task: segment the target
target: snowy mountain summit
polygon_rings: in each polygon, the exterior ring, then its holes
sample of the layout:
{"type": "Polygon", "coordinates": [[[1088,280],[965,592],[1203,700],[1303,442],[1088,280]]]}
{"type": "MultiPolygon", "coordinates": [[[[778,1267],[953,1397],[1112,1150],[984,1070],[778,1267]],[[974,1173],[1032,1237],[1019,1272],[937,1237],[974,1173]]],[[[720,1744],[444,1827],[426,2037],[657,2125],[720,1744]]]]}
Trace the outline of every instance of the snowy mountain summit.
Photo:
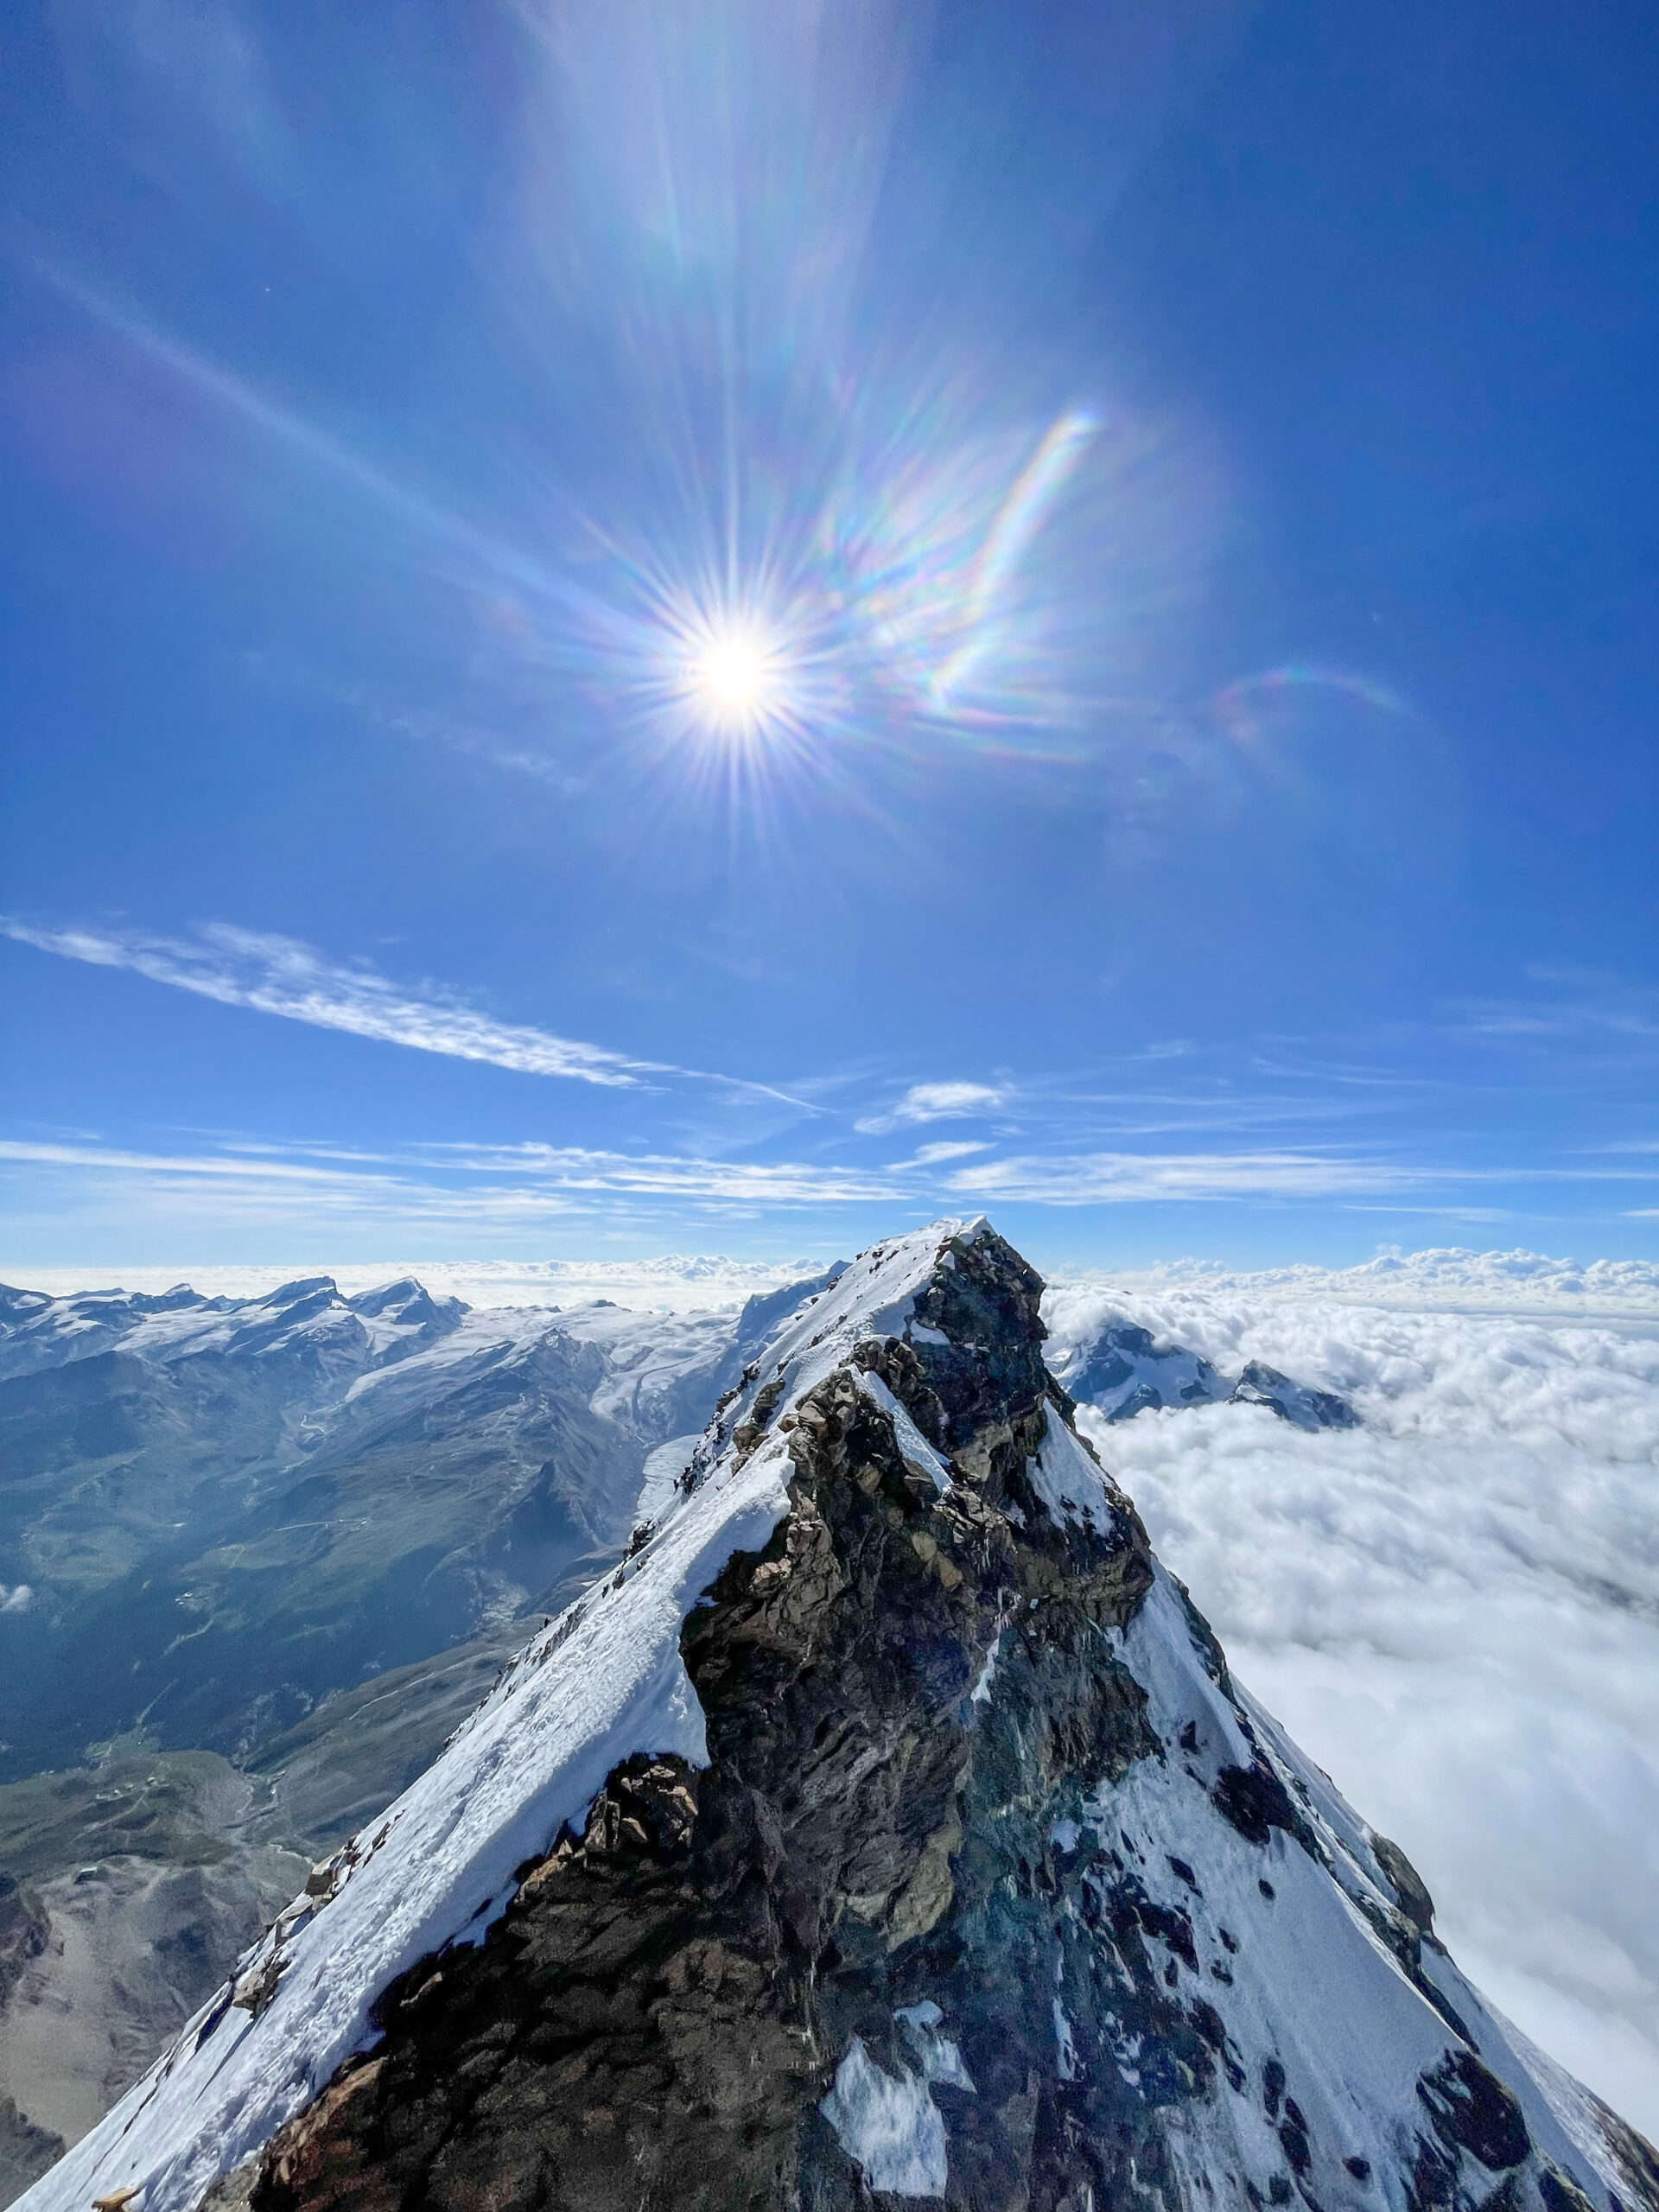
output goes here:
{"type": "Polygon", "coordinates": [[[875,1247],[778,1323],[621,1566],[530,1642],[431,1769],[325,1865],[149,2073],[25,2199],[33,2212],[462,2209],[851,2207],[870,2196],[1078,2212],[1134,2204],[1183,2212],[1659,2212],[1659,2164],[1643,2140],[1486,2008],[1437,1942],[1423,1885],[1232,1680],[1215,1637],[1156,1560],[1133,1508],[1075,1433],[1070,1399],[1044,1369],[1038,1277],[985,1223],[947,1224],[875,1247]]]}

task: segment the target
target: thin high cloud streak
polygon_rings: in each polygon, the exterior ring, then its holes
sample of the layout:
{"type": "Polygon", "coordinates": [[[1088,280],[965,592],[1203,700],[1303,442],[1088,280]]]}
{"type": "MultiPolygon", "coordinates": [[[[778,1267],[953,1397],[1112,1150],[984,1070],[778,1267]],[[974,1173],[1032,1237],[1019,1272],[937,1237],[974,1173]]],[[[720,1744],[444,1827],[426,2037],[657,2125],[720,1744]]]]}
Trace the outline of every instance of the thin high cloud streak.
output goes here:
{"type": "MultiPolygon", "coordinates": [[[[1357,1431],[1303,1435],[1256,1408],[1221,1406],[1093,1426],[1103,1457],[1137,1501],[1161,1555],[1188,1583],[1243,1678],[1376,1826],[1400,1840],[1436,1897],[1440,1926],[1467,1970],[1522,2028],[1650,2135],[1659,2125],[1659,1343],[1650,1329],[1478,1313],[1358,1306],[1347,1274],[1299,1291],[1281,1279],[1057,1285],[1045,1306],[1058,1351],[1115,1313],[1205,1353],[1230,1372],[1252,1357],[1348,1395],[1363,1419],[1357,1431]]],[[[1621,1285],[1536,1255],[1434,1253],[1402,1262],[1379,1286],[1481,1302],[1494,1287],[1574,1311],[1591,1287],[1656,1300],[1656,1271],[1621,1285]]]]}
{"type": "Polygon", "coordinates": [[[278,200],[289,198],[298,149],[277,96],[275,77],[255,24],[238,8],[225,3],[206,10],[172,0],[58,0],[50,15],[73,95],[104,130],[124,140],[133,158],[153,175],[158,160],[176,155],[181,129],[278,200]]]}
{"type": "Polygon", "coordinates": [[[551,1217],[603,1211],[626,1219],[629,1202],[647,1201],[659,1217],[668,1205],[745,1211],[888,1203],[916,1196],[897,1176],[798,1163],[747,1163],[668,1154],[631,1155],[596,1149],[543,1146],[422,1147],[360,1165],[309,1148],[296,1158],[244,1147],[217,1152],[156,1154],[81,1143],[0,1140],[0,1162],[33,1170],[31,1191],[49,1202],[58,1192],[98,1218],[137,1211],[151,1220],[235,1217],[245,1223],[281,1222],[308,1236],[330,1221],[418,1231],[426,1226],[505,1232],[534,1229],[551,1217]]]}
{"type": "MultiPolygon", "coordinates": [[[[373,1149],[224,1135],[182,1149],[153,1150],[68,1135],[0,1140],[0,1166],[11,1198],[0,1218],[16,1251],[68,1238],[107,1251],[137,1230],[173,1241],[204,1224],[243,1233],[281,1231],[283,1249],[371,1234],[381,1250],[474,1236],[497,1248],[537,1239],[559,1222],[601,1223],[617,1234],[684,1234],[712,1218],[763,1222],[770,1211],[818,1214],[824,1236],[849,1207],[878,1207],[919,1220],[941,1211],[976,1211],[984,1192],[971,1170],[954,1166],[963,1146],[923,1146],[911,1160],[864,1168],[815,1160],[753,1160],[666,1150],[634,1153],[543,1143],[412,1143],[373,1149]]],[[[1286,1204],[1332,1195],[1331,1161],[1256,1153],[1240,1156],[1114,1156],[1109,1179],[1093,1186],[1094,1204],[1232,1198],[1286,1204]]],[[[1391,1166],[1344,1160],[1338,1190],[1348,1206],[1386,1204],[1357,1194],[1390,1185],[1391,1166]]],[[[1077,1205],[1070,1175],[1028,1185],[1039,1204],[1077,1205]]],[[[1421,1199],[1400,1211],[1435,1211],[1421,1199]]]]}
{"type": "MultiPolygon", "coordinates": [[[[1199,1202],[1240,1198],[1378,1200],[1418,1192],[1446,1194],[1457,1185],[1606,1182],[1618,1184],[1652,1179],[1644,1171],[1556,1166],[1477,1168],[1426,1165],[1336,1153],[1265,1148],[1250,1152],[1155,1154],[1103,1150],[1083,1154],[1025,1154],[959,1170],[948,1179],[951,1192],[979,1202],[1012,1201],[1072,1207],[1157,1200],[1199,1202]]],[[[1503,1210],[1447,1202],[1429,1205],[1414,1200],[1398,1211],[1444,1211],[1459,1217],[1501,1219],[1503,1210]]]]}
{"type": "Polygon", "coordinates": [[[632,1056],[531,1027],[499,1022],[446,994],[414,995],[365,967],[346,967],[298,940],[216,922],[202,926],[194,942],[143,932],[75,927],[51,929],[0,916],[0,933],[47,952],[91,964],[124,969],[213,1001],[399,1046],[536,1075],[563,1077],[612,1088],[642,1088],[649,1078],[673,1077],[729,1084],[732,1088],[781,1097],[765,1087],[632,1056]]]}
{"type": "MultiPolygon", "coordinates": [[[[1042,1125],[1067,1148],[980,1161],[937,1185],[943,1197],[1079,1205],[1159,1199],[1221,1199],[1255,1196],[1381,1198],[1427,1190],[1452,1172],[1414,1168],[1383,1158],[1273,1146],[1186,1153],[1074,1149],[1080,1134],[1153,1138],[1199,1129],[1212,1137],[1332,1117],[1329,1101],[1166,1093],[1067,1093],[1046,1085],[955,1079],[914,1083],[891,1105],[853,1122],[858,1135],[1018,1116],[1042,1125]]],[[[57,957],[119,969],[225,1004],[419,1051],[613,1089],[659,1089],[672,1082],[707,1082],[809,1114],[825,1111],[793,1090],[634,1056],[527,1025],[498,1021],[445,987],[398,985],[365,963],[347,964],[300,940],[219,921],[200,925],[188,939],[139,929],[74,924],[55,927],[0,915],[0,934],[57,957]]],[[[995,1148],[988,1140],[963,1138],[925,1144],[889,1173],[918,1173],[995,1148]]],[[[1581,1179],[1641,1179],[1641,1171],[1583,1168],[1581,1179]]]]}
{"type": "MultiPolygon", "coordinates": [[[[755,1161],[662,1152],[634,1154],[550,1143],[411,1145],[364,1153],[349,1147],[225,1137],[208,1147],[156,1153],[86,1140],[16,1138],[0,1141],[0,1165],[11,1164],[29,1196],[10,1217],[14,1228],[73,1219],[190,1220],[217,1209],[247,1224],[282,1221],[317,1237],[334,1221],[418,1232],[425,1224],[503,1235],[533,1230],[553,1216],[613,1212],[619,1221],[635,1219],[641,1206],[660,1221],[687,1210],[842,1209],[854,1205],[899,1205],[918,1212],[976,1204],[983,1186],[974,1170],[950,1167],[966,1147],[951,1143],[922,1147],[912,1160],[863,1170],[817,1161],[755,1161]]],[[[1254,1154],[1189,1158],[1115,1155],[1110,1181],[1098,1181],[1094,1202],[1262,1196],[1277,1199],[1330,1194],[1330,1161],[1254,1154]]],[[[1344,1161],[1339,1189],[1347,1193],[1390,1187],[1389,1166],[1344,1161]]],[[[1066,1175],[1037,1201],[1075,1205],[1066,1175]]]]}
{"type": "Polygon", "coordinates": [[[1430,1173],[1401,1165],[1302,1151],[1264,1150],[1236,1154],[1144,1154],[1113,1151],[1059,1156],[1024,1155],[960,1169],[950,1179],[952,1191],[982,1200],[1011,1200],[1069,1206],[1132,1202],[1151,1199],[1211,1200],[1244,1196],[1329,1198],[1413,1191],[1434,1179],[1430,1173]]]}
{"type": "Polygon", "coordinates": [[[1477,1037],[1511,1039],[1561,1040],[1574,1038],[1609,1046],[1618,1043],[1648,1058],[1659,1040],[1659,990],[1651,984],[1599,970],[1535,963],[1525,969],[1525,981],[1535,989],[1526,998],[1461,1001],[1449,1009],[1456,1023],[1477,1037]]]}
{"type": "MultiPolygon", "coordinates": [[[[1194,1069],[1186,1082],[1124,1084],[1122,1070],[1192,1057],[1195,1048],[1185,1046],[1129,1053],[1094,1070],[1073,1069],[988,1083],[960,1080],[915,1083],[893,1103],[860,1116],[853,1125],[860,1134],[880,1135],[933,1122],[994,1121],[1003,1141],[1041,1131],[1049,1140],[1043,1160],[1080,1159],[1082,1174],[1117,1155],[1105,1150],[1107,1143],[1201,1135],[1210,1140],[1255,1136],[1260,1151],[1280,1153],[1269,1132],[1325,1129],[1401,1116],[1425,1091],[1450,1094],[1459,1087],[1452,1079],[1246,1049],[1241,1055],[1213,1055],[1208,1069],[1194,1069]]],[[[1002,1163],[1012,1175],[1020,1173],[1025,1163],[1016,1158],[1002,1163]]]]}

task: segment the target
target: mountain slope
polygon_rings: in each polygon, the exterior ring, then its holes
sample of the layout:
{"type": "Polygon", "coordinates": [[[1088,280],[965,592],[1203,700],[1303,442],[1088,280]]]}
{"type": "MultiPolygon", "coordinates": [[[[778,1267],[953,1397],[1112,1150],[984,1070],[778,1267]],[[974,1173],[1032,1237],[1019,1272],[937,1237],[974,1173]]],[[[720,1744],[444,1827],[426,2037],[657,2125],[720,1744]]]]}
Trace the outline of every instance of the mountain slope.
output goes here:
{"type": "Polygon", "coordinates": [[[626,1541],[647,1453],[702,1423],[731,1374],[741,1317],[635,1315],[611,1306],[474,1313],[406,1280],[347,1300],[321,1277],[250,1300],[207,1300],[182,1287],[161,1298],[0,1293],[0,1583],[25,1586],[28,1605],[0,1613],[0,1637],[15,1697],[1,1765],[7,1779],[80,1759],[88,1746],[139,1726],[168,1748],[207,1747],[244,1760],[333,1693],[413,1662],[529,1611],[582,1557],[626,1541]],[[88,1647],[121,1655],[121,1664],[86,1668],[88,1647]]]}
{"type": "Polygon", "coordinates": [[[1074,1294],[1062,1301],[1065,1319],[1049,1356],[1049,1364],[1076,1402],[1088,1404],[1113,1423],[1131,1420],[1141,1412],[1224,1402],[1260,1405],[1281,1419],[1305,1430],[1354,1427],[1357,1420],[1352,1408],[1337,1393],[1301,1385],[1260,1360],[1250,1360],[1230,1385],[1210,1359],[1117,1314],[1108,1303],[1074,1294]]]}
{"type": "Polygon", "coordinates": [[[257,2206],[570,2205],[853,2206],[867,2190],[986,2206],[1226,2205],[1620,2212],[1659,2206],[1653,2154],[1491,2015],[1436,1943],[1421,1884],[1233,1685],[1214,1638],[1155,1560],[1133,1510],[1075,1435],[1069,1402],[1042,1366],[1038,1278],[978,1223],[878,1246],[778,1327],[694,1456],[674,1503],[618,1572],[531,1642],[433,1768],[327,1865],[143,2082],[31,2192],[30,2206],[76,2208],[127,2191],[134,2212],[251,2201],[257,2206]]]}

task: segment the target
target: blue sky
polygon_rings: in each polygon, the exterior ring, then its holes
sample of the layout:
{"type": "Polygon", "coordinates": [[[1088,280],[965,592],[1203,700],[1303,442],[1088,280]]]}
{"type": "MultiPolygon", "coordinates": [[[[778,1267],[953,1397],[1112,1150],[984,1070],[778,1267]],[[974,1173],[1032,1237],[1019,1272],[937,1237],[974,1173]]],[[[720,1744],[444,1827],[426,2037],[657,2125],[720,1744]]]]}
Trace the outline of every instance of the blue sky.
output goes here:
{"type": "Polygon", "coordinates": [[[914,1218],[984,1209],[1040,1260],[1356,1261],[1385,1244],[1500,1244],[1630,1257],[1659,1251],[1654,702],[1659,670],[1659,187],[1652,10],[1023,4],[618,0],[457,8],[64,0],[13,10],[0,431],[6,474],[4,1267],[721,1249],[753,1256],[846,1249],[914,1218]]]}

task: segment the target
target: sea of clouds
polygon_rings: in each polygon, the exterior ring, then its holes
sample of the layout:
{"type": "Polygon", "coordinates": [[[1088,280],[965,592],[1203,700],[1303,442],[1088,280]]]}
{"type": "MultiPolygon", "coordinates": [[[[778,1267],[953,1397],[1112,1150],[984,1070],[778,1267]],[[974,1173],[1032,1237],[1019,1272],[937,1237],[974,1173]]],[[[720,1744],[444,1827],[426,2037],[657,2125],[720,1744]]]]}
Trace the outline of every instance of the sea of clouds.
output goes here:
{"type": "Polygon", "coordinates": [[[1252,1357],[1348,1397],[1363,1421],[1358,1430],[1304,1434],[1261,1408],[1221,1404],[1109,1425],[1085,1414],[1103,1456],[1135,1498],[1162,1558],[1189,1584],[1240,1674],[1370,1821],[1404,1846],[1435,1896],[1439,1927],[1467,1972],[1520,2026],[1651,2137],[1659,2135],[1659,1269],[1642,1263],[1586,1269],[1526,1255],[1439,1253],[1330,1275],[1306,1268],[1255,1277],[1198,1271],[1057,1282],[1045,1308],[1058,1342],[1084,1338],[1106,1318],[1126,1317],[1236,1371],[1252,1357]]]}

